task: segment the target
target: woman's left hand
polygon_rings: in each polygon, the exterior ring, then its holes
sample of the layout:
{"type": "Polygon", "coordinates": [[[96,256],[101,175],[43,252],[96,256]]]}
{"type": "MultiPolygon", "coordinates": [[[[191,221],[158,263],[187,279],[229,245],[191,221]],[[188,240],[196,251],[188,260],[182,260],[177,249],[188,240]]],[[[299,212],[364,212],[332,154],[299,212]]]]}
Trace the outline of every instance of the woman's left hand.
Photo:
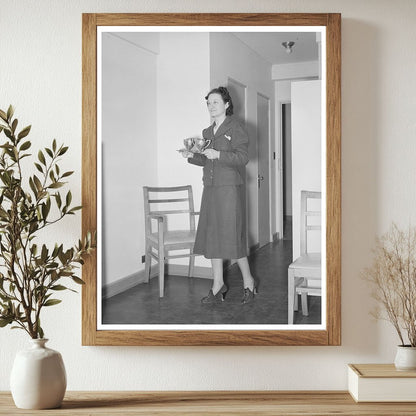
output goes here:
{"type": "Polygon", "coordinates": [[[219,159],[220,155],[220,152],[214,149],[207,149],[202,152],[202,154],[204,154],[208,159],[212,160],[213,159],[219,159]]]}

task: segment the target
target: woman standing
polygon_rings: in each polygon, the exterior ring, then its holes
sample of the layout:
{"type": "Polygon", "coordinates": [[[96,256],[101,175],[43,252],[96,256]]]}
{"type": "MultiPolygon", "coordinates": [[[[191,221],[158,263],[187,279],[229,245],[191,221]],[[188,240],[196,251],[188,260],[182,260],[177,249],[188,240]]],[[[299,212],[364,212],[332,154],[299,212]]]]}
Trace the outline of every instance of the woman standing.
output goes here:
{"type": "Polygon", "coordinates": [[[239,122],[230,116],[233,114],[233,104],[228,90],[224,87],[219,87],[210,91],[205,98],[207,103],[208,110],[214,123],[203,131],[203,139],[211,141],[209,146],[201,153],[184,152],[184,157],[188,157],[188,162],[196,165],[203,166],[203,181],[204,187],[194,250],[194,254],[202,254],[211,260],[214,278],[212,288],[207,296],[202,299],[202,303],[214,303],[223,299],[228,289],[223,280],[223,259],[236,259],[243,276],[244,292],[242,303],[247,303],[253,300],[256,290],[254,278],[251,274],[247,257],[245,206],[245,166],[248,162],[248,136],[245,130],[239,122]]]}

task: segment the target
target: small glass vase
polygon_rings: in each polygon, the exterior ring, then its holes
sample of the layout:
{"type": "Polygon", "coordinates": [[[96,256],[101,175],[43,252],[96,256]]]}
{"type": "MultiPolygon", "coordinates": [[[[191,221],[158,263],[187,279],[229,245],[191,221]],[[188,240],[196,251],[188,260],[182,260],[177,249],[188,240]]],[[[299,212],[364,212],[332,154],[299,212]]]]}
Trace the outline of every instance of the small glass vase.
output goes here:
{"type": "Polygon", "coordinates": [[[394,362],[396,369],[400,371],[416,371],[416,348],[409,345],[398,345],[396,356],[394,362]]]}
{"type": "Polygon", "coordinates": [[[66,390],[66,373],[63,361],[60,353],[45,346],[47,339],[31,339],[31,347],[16,354],[15,360],[11,372],[10,383],[12,396],[16,406],[23,409],[48,409],[60,407],[66,390]]]}

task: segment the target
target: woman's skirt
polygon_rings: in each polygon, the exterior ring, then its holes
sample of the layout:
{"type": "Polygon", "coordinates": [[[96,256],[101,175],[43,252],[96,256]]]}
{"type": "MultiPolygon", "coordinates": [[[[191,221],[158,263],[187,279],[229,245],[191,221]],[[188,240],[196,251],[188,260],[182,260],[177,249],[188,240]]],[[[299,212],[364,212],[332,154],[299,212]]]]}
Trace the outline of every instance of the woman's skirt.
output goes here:
{"type": "Polygon", "coordinates": [[[195,254],[201,254],[210,259],[214,258],[229,259],[238,259],[247,256],[246,220],[245,211],[245,185],[231,185],[229,186],[208,186],[204,187],[202,198],[194,251],[195,254]]]}

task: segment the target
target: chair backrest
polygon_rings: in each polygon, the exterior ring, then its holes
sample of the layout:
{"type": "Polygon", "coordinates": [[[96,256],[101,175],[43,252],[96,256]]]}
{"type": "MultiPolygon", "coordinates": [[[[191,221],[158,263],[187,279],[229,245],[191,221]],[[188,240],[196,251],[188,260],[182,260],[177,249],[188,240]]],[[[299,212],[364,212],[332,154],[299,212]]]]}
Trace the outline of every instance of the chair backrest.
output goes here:
{"type": "Polygon", "coordinates": [[[146,236],[147,235],[152,232],[151,221],[150,215],[158,214],[159,215],[182,214],[189,213],[189,222],[190,230],[195,230],[195,216],[191,213],[194,213],[194,206],[192,186],[187,184],[186,186],[170,187],[151,187],[143,186],[145,225],[146,236]],[[156,209],[161,206],[165,206],[165,204],[175,204],[172,206],[176,207],[180,206],[182,208],[174,209],[156,209]],[[177,193],[181,195],[172,197],[172,193],[177,193]]]}
{"type": "Polygon", "coordinates": [[[309,200],[321,200],[321,192],[301,190],[301,222],[300,226],[301,230],[300,235],[300,254],[302,255],[308,253],[308,231],[321,230],[321,224],[312,224],[308,221],[310,217],[321,217],[321,205],[319,202],[319,210],[313,209],[308,208],[308,204],[309,200]]]}

